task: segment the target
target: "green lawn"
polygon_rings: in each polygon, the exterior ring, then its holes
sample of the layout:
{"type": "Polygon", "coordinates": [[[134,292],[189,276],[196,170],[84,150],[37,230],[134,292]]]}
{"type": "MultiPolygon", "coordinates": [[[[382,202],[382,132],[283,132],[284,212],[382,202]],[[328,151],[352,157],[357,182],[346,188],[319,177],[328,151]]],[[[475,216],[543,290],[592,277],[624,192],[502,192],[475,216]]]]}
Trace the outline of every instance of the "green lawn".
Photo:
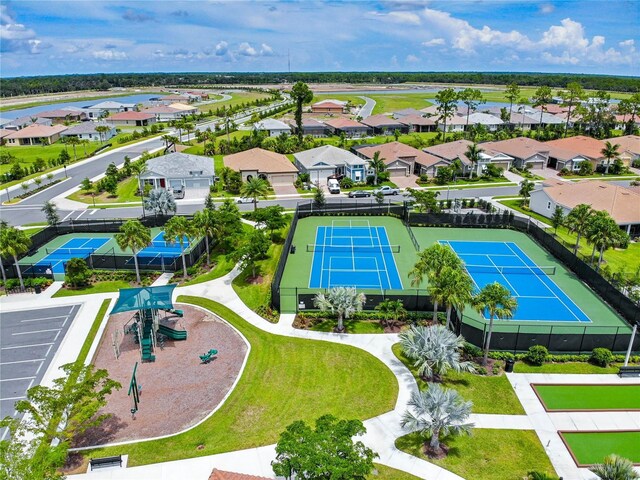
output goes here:
{"type": "Polygon", "coordinates": [[[205,104],[195,104],[201,112],[205,112],[214,111],[219,108],[226,107],[228,108],[240,104],[263,98],[269,98],[270,95],[261,92],[248,91],[244,92],[233,92],[229,94],[232,98],[230,100],[205,104]]]}
{"type": "Polygon", "coordinates": [[[390,467],[379,464],[375,464],[375,472],[367,477],[370,480],[420,480],[419,478],[412,475],[399,470],[394,469],[390,467]]]}
{"type": "MultiPolygon", "coordinates": [[[[456,389],[465,400],[473,401],[472,413],[495,414],[512,414],[516,415],[526,414],[506,376],[484,376],[468,373],[449,372],[444,376],[442,386],[456,389]]],[[[393,345],[392,349],[397,358],[403,362],[412,373],[420,389],[424,389],[427,385],[417,374],[417,370],[402,353],[401,345],[398,343],[393,345]]]]}
{"type": "MultiPolygon", "coordinates": [[[[186,286],[206,282],[223,276],[229,273],[235,265],[235,261],[231,257],[225,253],[217,253],[214,251],[211,252],[211,258],[210,262],[213,267],[207,272],[199,275],[185,282],[180,282],[180,286],[186,286]]],[[[182,277],[179,275],[174,277],[179,280],[182,277]]]]}
{"type": "Polygon", "coordinates": [[[105,299],[102,303],[85,340],[82,347],[77,359],[78,362],[84,363],[86,359],[95,337],[103,319],[107,311],[107,309],[111,301],[110,299],[105,299]]]}
{"type": "Polygon", "coordinates": [[[534,384],[533,387],[548,411],[561,410],[576,410],[580,411],[589,410],[640,410],[640,385],[560,385],[534,384]]]}
{"type": "MultiPolygon", "coordinates": [[[[363,334],[384,333],[384,329],[381,325],[379,321],[344,320],[344,325],[347,333],[358,334],[363,334]]],[[[337,324],[337,320],[326,320],[313,326],[310,330],[314,331],[333,332],[337,324]]]]}
{"type": "MultiPolygon", "coordinates": [[[[112,196],[106,192],[102,192],[101,194],[95,196],[95,204],[112,203],[118,203],[137,202],[139,205],[142,200],[140,196],[137,195],[138,187],[137,177],[133,176],[118,182],[117,196],[112,196]]],[[[68,196],[67,198],[84,203],[93,205],[94,199],[91,194],[80,190],[68,196]]]]}
{"type": "Polygon", "coordinates": [[[581,465],[590,465],[602,462],[607,455],[616,454],[625,458],[636,464],[640,464],[640,435],[640,431],[627,432],[599,432],[595,433],[579,432],[564,432],[561,434],[573,453],[577,461],[581,465]]]}
{"type": "Polygon", "coordinates": [[[203,298],[180,296],[178,301],[197,305],[207,309],[229,322],[250,342],[251,348],[245,369],[237,385],[221,408],[203,423],[184,433],[164,439],[95,450],[87,453],[87,457],[97,457],[127,453],[131,466],[182,459],[250,448],[276,443],[281,432],[294,420],[312,421],[324,414],[332,414],[342,418],[356,418],[365,420],[393,409],[398,393],[398,384],[393,374],[384,364],[368,353],[353,347],[327,342],[299,339],[270,334],[251,325],[225,306],[203,298]]]}
{"type": "Polygon", "coordinates": [[[553,468],[535,432],[528,430],[513,430],[473,429],[471,436],[447,438],[443,441],[450,448],[448,456],[440,460],[428,459],[423,452],[424,439],[416,432],[396,439],[396,447],[405,452],[428,461],[444,468],[466,479],[481,480],[518,480],[526,477],[528,471],[534,471],[545,472],[550,475],[555,473],[553,468]]]}
{"type": "Polygon", "coordinates": [[[516,362],[514,370],[515,373],[547,373],[570,374],[616,374],[620,367],[614,365],[607,367],[602,367],[586,362],[547,363],[540,366],[531,365],[525,362],[516,362]]]}
{"type": "Polygon", "coordinates": [[[115,281],[99,281],[92,284],[90,286],[70,289],[66,288],[67,287],[61,289],[52,296],[53,298],[92,294],[116,292],[123,288],[130,288],[131,286],[129,282],[121,280],[117,280],[115,281]]]}

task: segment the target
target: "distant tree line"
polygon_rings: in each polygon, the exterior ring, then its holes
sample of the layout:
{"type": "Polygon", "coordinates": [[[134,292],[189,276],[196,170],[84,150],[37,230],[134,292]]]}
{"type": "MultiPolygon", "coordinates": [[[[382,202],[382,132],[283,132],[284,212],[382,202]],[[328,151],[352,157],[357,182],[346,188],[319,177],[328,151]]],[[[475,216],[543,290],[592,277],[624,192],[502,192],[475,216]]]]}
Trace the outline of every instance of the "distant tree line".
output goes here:
{"type": "Polygon", "coordinates": [[[640,79],[636,77],[555,73],[456,72],[306,72],[284,73],[128,73],[48,76],[5,78],[0,79],[0,95],[4,97],[84,90],[103,90],[116,87],[173,86],[199,88],[210,85],[227,85],[234,84],[257,85],[287,82],[292,84],[298,81],[310,83],[349,83],[392,84],[412,82],[452,83],[471,84],[505,84],[516,83],[521,86],[548,86],[556,88],[565,88],[570,82],[579,82],[586,89],[626,92],[640,91],[640,79]]]}

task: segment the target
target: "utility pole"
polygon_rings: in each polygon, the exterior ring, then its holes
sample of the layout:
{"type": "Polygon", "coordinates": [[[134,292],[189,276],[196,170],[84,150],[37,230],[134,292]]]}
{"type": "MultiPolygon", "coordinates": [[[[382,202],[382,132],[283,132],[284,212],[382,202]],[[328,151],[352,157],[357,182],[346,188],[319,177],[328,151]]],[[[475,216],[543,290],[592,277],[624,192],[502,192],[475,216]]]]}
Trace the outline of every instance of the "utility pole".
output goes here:
{"type": "Polygon", "coordinates": [[[290,75],[291,71],[290,54],[290,50],[288,48],[288,72],[290,75]]]}

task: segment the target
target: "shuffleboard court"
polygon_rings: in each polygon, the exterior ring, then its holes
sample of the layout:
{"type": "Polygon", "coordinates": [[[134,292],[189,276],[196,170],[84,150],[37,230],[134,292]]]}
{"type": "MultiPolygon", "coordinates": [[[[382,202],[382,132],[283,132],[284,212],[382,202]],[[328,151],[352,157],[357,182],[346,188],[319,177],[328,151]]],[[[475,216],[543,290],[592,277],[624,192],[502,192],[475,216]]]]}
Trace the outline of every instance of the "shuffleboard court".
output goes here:
{"type": "Polygon", "coordinates": [[[371,226],[368,220],[334,220],[331,226],[317,226],[315,243],[307,245],[307,251],[313,252],[313,257],[309,282],[309,288],[330,288],[340,286],[355,287],[359,289],[402,289],[402,284],[393,253],[400,253],[400,246],[390,244],[388,235],[384,226],[371,226]]]}
{"type": "Polygon", "coordinates": [[[636,384],[608,385],[532,384],[533,389],[547,411],[612,411],[616,410],[629,411],[640,411],[640,383],[636,384]]]}
{"type": "MultiPolygon", "coordinates": [[[[551,279],[555,272],[555,266],[538,266],[515,242],[440,240],[444,244],[449,245],[464,263],[478,290],[491,283],[497,282],[508,288],[513,296],[517,299],[518,305],[514,315],[509,321],[535,321],[578,322],[591,323],[590,319],[570,297],[551,279]]],[[[488,319],[488,312],[483,315],[488,319]]]]}
{"type": "Polygon", "coordinates": [[[626,458],[636,465],[640,465],[640,431],[611,431],[589,432],[572,432],[565,431],[559,432],[562,439],[569,450],[576,464],[581,467],[587,467],[591,465],[602,463],[606,456],[613,454],[626,458]]]}

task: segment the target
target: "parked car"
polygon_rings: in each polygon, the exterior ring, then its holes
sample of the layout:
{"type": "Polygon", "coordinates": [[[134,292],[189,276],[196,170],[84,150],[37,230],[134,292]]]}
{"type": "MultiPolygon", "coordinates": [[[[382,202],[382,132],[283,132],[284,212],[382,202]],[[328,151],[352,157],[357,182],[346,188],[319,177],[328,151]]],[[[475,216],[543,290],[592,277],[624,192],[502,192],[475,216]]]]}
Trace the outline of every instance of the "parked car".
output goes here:
{"type": "Polygon", "coordinates": [[[340,185],[337,179],[329,179],[327,183],[328,189],[331,194],[335,194],[340,193],[340,185]]]}
{"type": "Polygon", "coordinates": [[[372,192],[368,191],[360,190],[356,190],[354,191],[349,192],[348,197],[351,198],[366,197],[370,197],[372,192]]]}
{"type": "Polygon", "coordinates": [[[185,195],[185,191],[183,187],[175,187],[177,188],[173,188],[173,195],[175,199],[184,199],[185,195]]]}
{"type": "Polygon", "coordinates": [[[254,199],[249,197],[240,197],[235,201],[239,204],[248,203],[253,203],[254,199]]]}
{"type": "Polygon", "coordinates": [[[389,186],[383,186],[373,191],[375,192],[372,193],[376,194],[381,193],[384,195],[397,195],[401,192],[398,188],[394,188],[389,186]]]}

